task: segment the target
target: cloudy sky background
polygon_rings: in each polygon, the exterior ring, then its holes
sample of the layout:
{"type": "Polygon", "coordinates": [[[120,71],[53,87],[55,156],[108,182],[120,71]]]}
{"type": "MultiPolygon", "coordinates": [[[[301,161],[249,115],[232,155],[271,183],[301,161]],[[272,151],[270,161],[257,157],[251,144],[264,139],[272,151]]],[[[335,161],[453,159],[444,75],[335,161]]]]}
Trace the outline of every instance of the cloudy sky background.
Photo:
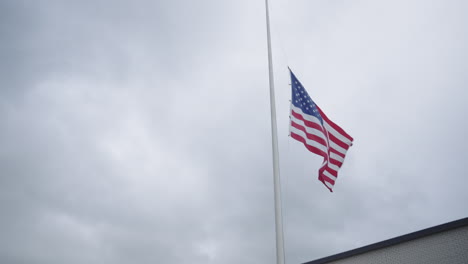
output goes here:
{"type": "MultiPolygon", "coordinates": [[[[0,263],[275,263],[273,189],[264,1],[175,0],[171,1],[41,1],[1,0],[0,9],[0,263]]],[[[468,216],[466,167],[468,142],[464,139],[468,133],[467,114],[468,25],[466,1],[341,1],[271,0],[271,12],[283,199],[286,263],[301,263],[468,216]],[[311,154],[299,143],[288,138],[289,93],[287,64],[291,67],[313,98],[329,116],[355,138],[332,194],[316,179],[321,158],[311,154]]]]}

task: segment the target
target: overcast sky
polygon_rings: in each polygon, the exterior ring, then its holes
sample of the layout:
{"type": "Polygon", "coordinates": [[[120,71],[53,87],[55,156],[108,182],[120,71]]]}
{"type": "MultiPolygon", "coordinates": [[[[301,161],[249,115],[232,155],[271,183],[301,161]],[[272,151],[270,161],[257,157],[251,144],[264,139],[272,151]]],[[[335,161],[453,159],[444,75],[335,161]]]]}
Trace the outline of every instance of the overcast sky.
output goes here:
{"type": "MultiPolygon", "coordinates": [[[[98,1],[42,1],[0,0],[0,263],[17,263],[275,263],[273,187],[264,1],[246,0],[98,1]]],[[[271,10],[286,254],[287,263],[301,263],[468,216],[468,178],[466,173],[468,122],[468,22],[466,1],[421,1],[270,0],[271,10]],[[324,112],[355,138],[332,194],[317,179],[321,158],[308,152],[300,143],[288,137],[290,87],[288,64],[324,112]]]]}

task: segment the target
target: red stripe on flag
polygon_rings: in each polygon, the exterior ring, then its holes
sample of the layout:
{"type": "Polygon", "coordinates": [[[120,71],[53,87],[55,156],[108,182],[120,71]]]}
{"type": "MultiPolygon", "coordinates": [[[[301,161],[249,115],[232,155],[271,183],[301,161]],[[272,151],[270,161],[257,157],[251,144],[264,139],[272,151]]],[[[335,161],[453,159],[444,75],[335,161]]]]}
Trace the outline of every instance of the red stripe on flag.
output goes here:
{"type": "Polygon", "coordinates": [[[318,106],[319,105],[316,105],[317,109],[318,109],[320,114],[325,121],[338,132],[342,135],[347,138],[352,142],[353,140],[353,138],[349,135],[340,127],[328,118],[318,106]]]}
{"type": "Polygon", "coordinates": [[[299,130],[303,131],[306,135],[307,138],[314,141],[319,142],[317,143],[324,145],[326,148],[327,144],[326,142],[323,138],[313,134],[308,133],[305,127],[302,126],[298,124],[291,120],[291,126],[296,128],[299,130]]]}
{"type": "Polygon", "coordinates": [[[326,187],[328,188],[330,192],[333,192],[333,190],[328,186],[327,185],[325,182],[329,182],[333,187],[335,182],[336,181],[334,181],[325,175],[324,176],[323,172],[325,169],[325,167],[322,167],[319,171],[319,178],[318,176],[319,181],[321,181],[325,186],[326,187]]]}
{"type": "Polygon", "coordinates": [[[338,172],[332,169],[327,166],[324,168],[324,169],[329,172],[332,176],[338,177],[338,172]]]}
{"type": "Polygon", "coordinates": [[[328,177],[324,174],[322,172],[322,179],[332,184],[333,186],[335,182],[333,179],[332,179],[328,177]]]}
{"type": "Polygon", "coordinates": [[[334,134],[328,133],[329,135],[329,139],[339,146],[345,149],[346,150],[348,150],[350,146],[347,144],[343,142],[333,135],[334,134]]]}
{"type": "Polygon", "coordinates": [[[295,117],[295,118],[300,120],[303,121],[306,126],[312,128],[316,129],[323,132],[323,127],[319,124],[305,119],[302,115],[303,114],[298,113],[293,110],[291,110],[291,115],[295,117]]]}
{"type": "Polygon", "coordinates": [[[337,160],[330,158],[329,161],[330,163],[339,167],[341,167],[343,163],[337,160]]]}
{"type": "Polygon", "coordinates": [[[301,136],[293,132],[290,133],[290,134],[292,138],[298,141],[303,143],[306,148],[311,152],[315,154],[319,155],[325,158],[327,157],[327,154],[319,149],[313,146],[307,144],[305,139],[301,136]]]}
{"type": "Polygon", "coordinates": [[[330,148],[330,152],[334,152],[333,153],[338,155],[339,156],[343,158],[345,158],[345,154],[344,154],[333,148],[330,148]]]}

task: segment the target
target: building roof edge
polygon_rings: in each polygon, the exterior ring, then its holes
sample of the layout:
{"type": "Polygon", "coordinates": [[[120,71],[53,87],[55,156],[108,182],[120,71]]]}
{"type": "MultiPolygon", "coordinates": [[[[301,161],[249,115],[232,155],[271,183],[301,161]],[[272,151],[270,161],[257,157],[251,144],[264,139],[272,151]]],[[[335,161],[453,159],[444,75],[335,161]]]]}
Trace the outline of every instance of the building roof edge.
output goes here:
{"type": "Polygon", "coordinates": [[[427,236],[442,232],[447,231],[461,227],[468,226],[468,217],[453,221],[414,232],[372,244],[354,249],[319,259],[304,263],[302,264],[323,264],[342,259],[361,254],[371,251],[395,245],[417,239],[427,236]]]}

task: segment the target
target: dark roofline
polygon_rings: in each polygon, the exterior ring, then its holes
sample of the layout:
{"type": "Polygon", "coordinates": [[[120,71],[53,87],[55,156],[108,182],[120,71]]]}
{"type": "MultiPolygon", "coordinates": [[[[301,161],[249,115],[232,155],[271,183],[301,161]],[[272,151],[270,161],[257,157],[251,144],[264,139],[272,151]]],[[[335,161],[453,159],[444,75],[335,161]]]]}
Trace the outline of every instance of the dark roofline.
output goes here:
{"type": "Polygon", "coordinates": [[[421,238],[427,236],[435,234],[441,232],[447,231],[461,227],[468,226],[468,217],[457,220],[436,226],[425,229],[404,235],[386,240],[365,246],[333,255],[319,259],[304,263],[305,264],[323,264],[342,259],[372,251],[402,243],[421,238]]]}

